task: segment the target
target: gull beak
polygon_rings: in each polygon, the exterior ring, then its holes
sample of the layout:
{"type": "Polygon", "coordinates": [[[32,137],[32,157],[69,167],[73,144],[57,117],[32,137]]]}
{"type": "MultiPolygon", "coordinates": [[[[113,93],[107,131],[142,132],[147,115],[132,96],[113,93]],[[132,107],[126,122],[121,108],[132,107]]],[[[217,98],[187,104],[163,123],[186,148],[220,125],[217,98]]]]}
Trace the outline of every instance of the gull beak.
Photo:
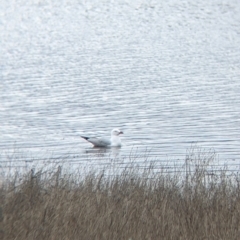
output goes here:
{"type": "Polygon", "coordinates": [[[118,135],[123,134],[123,132],[121,130],[118,135]]]}

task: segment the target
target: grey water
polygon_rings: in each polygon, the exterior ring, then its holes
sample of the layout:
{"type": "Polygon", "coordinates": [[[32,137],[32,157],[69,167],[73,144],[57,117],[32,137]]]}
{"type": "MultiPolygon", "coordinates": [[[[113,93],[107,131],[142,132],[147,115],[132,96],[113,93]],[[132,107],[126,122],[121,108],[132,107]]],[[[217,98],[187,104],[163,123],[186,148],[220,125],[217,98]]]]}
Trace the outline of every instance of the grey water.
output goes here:
{"type": "Polygon", "coordinates": [[[181,163],[185,160],[186,151],[194,145],[216,151],[221,166],[227,164],[230,168],[238,170],[240,165],[240,2],[236,0],[192,1],[188,0],[152,1],[95,1],[52,1],[36,0],[22,1],[2,0],[0,4],[0,33],[1,37],[0,60],[0,163],[2,167],[8,165],[19,167],[29,164],[47,163],[51,159],[58,159],[75,164],[97,166],[108,165],[117,156],[127,163],[134,154],[139,156],[133,159],[140,164],[149,157],[165,164],[181,163]],[[104,150],[92,149],[91,145],[82,139],[79,135],[100,136],[108,136],[115,126],[124,131],[122,148],[104,150]]]}

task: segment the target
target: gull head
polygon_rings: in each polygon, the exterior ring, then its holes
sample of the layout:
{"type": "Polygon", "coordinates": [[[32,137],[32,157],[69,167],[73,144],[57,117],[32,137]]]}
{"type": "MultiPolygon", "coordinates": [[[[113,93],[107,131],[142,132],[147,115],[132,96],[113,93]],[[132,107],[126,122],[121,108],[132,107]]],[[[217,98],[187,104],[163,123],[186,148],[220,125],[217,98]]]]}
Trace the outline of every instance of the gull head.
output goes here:
{"type": "Polygon", "coordinates": [[[117,129],[113,129],[111,132],[111,136],[117,136],[121,134],[123,134],[123,132],[116,128],[117,129]]]}

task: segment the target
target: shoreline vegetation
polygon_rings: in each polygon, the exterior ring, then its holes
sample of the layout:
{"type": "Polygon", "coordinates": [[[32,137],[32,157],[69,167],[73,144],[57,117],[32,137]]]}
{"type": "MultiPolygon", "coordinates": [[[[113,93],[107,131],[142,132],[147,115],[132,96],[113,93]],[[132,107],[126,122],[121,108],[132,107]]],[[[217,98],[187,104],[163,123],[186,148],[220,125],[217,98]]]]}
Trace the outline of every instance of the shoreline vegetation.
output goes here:
{"type": "Polygon", "coordinates": [[[192,152],[185,159],[185,172],[180,175],[176,168],[176,173],[169,174],[163,169],[156,172],[151,165],[143,170],[135,166],[123,169],[120,174],[109,176],[103,172],[97,173],[91,172],[83,174],[79,173],[67,173],[62,166],[46,171],[32,169],[25,173],[16,174],[4,180],[0,186],[0,239],[6,240],[15,239],[65,239],[124,239],[128,240],[155,239],[239,239],[240,233],[240,178],[237,172],[230,173],[224,169],[220,172],[209,171],[208,166],[215,158],[215,154],[211,152],[192,152]]]}

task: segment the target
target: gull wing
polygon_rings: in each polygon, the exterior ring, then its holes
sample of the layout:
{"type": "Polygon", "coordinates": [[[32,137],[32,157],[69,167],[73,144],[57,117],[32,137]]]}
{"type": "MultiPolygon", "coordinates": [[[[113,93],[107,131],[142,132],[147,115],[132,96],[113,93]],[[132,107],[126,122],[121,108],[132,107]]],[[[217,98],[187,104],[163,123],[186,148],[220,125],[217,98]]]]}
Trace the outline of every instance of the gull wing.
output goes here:
{"type": "Polygon", "coordinates": [[[110,140],[102,138],[90,137],[92,138],[81,136],[83,138],[94,145],[96,147],[107,147],[111,145],[111,144],[110,140]]]}

